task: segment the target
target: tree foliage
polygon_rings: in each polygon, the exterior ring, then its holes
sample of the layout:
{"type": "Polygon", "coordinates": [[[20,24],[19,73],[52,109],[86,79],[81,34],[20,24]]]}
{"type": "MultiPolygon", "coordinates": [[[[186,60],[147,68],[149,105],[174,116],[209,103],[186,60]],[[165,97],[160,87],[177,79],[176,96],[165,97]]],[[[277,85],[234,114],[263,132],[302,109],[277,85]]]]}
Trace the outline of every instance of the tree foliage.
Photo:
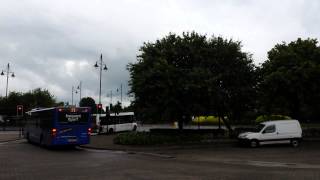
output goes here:
{"type": "Polygon", "coordinates": [[[268,52],[268,60],[262,65],[261,72],[261,80],[260,89],[261,97],[260,102],[263,112],[270,114],[284,114],[300,120],[314,120],[318,118],[320,114],[320,66],[320,48],[316,39],[309,39],[303,40],[299,38],[295,41],[286,44],[285,42],[278,44],[268,52]]]}
{"type": "Polygon", "coordinates": [[[38,88],[31,91],[25,93],[15,92],[10,92],[7,100],[5,97],[1,97],[0,100],[0,108],[1,114],[7,114],[14,115],[16,112],[16,106],[19,105],[23,105],[25,111],[38,107],[50,107],[55,106],[56,102],[55,98],[54,97],[49,91],[45,89],[38,88]]]}
{"type": "Polygon", "coordinates": [[[94,99],[90,97],[85,97],[81,99],[80,102],[80,107],[89,107],[91,108],[91,112],[94,113],[98,112],[97,111],[97,107],[94,99]]]}
{"type": "Polygon", "coordinates": [[[123,111],[121,102],[117,101],[117,103],[116,104],[111,106],[110,112],[113,113],[118,113],[122,111],[123,111]]]}
{"type": "Polygon", "coordinates": [[[200,35],[194,32],[190,33],[183,33],[182,36],[171,34],[153,43],[145,43],[140,49],[141,54],[138,57],[138,62],[134,64],[129,64],[131,93],[136,97],[133,103],[136,110],[140,114],[142,119],[146,119],[156,121],[172,121],[177,120],[181,126],[183,121],[189,121],[191,116],[208,114],[220,116],[226,121],[225,116],[230,120],[236,121],[240,120],[244,112],[248,110],[253,101],[252,98],[255,91],[256,79],[252,62],[250,55],[241,51],[241,43],[219,37],[214,37],[208,38],[204,35],[200,35]]]}

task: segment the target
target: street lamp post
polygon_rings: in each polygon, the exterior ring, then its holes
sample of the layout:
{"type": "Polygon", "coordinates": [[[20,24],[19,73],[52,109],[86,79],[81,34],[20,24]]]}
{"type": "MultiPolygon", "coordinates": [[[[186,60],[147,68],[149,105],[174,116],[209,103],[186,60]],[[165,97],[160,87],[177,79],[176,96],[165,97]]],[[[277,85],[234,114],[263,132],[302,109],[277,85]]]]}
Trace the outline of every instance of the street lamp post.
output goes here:
{"type": "Polygon", "coordinates": [[[81,96],[82,86],[82,82],[80,81],[79,85],[77,87],[76,93],[80,92],[79,93],[79,108],[80,106],[81,96]]]}
{"type": "MultiPolygon", "coordinates": [[[[99,64],[98,63],[97,61],[94,66],[96,68],[100,67],[99,70],[100,68],[99,81],[99,104],[101,104],[101,84],[102,70],[106,70],[104,71],[108,70],[107,66],[106,65],[103,61],[103,58],[101,53],[99,64]]],[[[98,114],[97,112],[97,124],[99,127],[99,122],[98,122],[100,119],[100,112],[101,114],[100,110],[98,114]]]]}
{"type": "Polygon", "coordinates": [[[11,77],[15,77],[14,72],[10,71],[10,65],[8,62],[6,69],[7,70],[2,70],[1,74],[2,76],[6,74],[6,79],[7,77],[6,84],[6,100],[8,97],[8,88],[9,76],[11,73],[11,77]]]}

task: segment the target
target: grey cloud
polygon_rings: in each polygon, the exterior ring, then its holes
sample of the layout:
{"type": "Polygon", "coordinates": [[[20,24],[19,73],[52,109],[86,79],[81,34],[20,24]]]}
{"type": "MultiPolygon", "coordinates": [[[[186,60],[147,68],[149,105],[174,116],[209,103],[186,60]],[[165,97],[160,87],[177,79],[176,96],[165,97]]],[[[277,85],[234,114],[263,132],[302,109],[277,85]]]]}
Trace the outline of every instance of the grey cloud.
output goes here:
{"type": "MultiPolygon", "coordinates": [[[[53,92],[59,101],[71,101],[71,86],[83,81],[83,95],[92,96],[98,101],[98,71],[93,68],[94,63],[99,59],[100,53],[103,53],[105,62],[110,70],[103,73],[102,81],[102,98],[104,104],[110,103],[110,98],[106,96],[112,89],[114,93],[114,101],[119,98],[119,93],[115,93],[122,83],[124,92],[128,92],[129,73],[126,69],[127,63],[135,61],[140,46],[146,41],[153,41],[166,35],[170,32],[180,33],[184,31],[195,31],[211,36],[212,34],[243,41],[244,50],[252,53],[257,64],[263,62],[266,58],[266,54],[277,42],[294,40],[298,37],[319,37],[319,24],[320,16],[317,11],[320,7],[319,2],[315,0],[304,0],[266,1],[246,0],[242,1],[232,0],[225,1],[195,0],[150,1],[138,0],[105,1],[99,0],[86,1],[82,0],[58,0],[54,1],[44,0],[3,0],[0,7],[0,69],[4,68],[9,61],[18,77],[10,81],[10,90],[25,91],[39,87],[46,88],[53,92]]],[[[0,95],[4,93],[4,78],[0,78],[0,95]]],[[[129,98],[124,95],[124,99],[128,104],[129,98]]]]}

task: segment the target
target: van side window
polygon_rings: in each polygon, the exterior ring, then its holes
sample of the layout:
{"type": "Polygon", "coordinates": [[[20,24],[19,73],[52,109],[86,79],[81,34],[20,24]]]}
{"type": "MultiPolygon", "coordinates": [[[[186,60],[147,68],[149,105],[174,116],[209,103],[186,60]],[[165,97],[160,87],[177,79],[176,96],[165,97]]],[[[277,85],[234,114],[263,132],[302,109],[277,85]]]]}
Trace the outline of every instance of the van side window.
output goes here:
{"type": "Polygon", "coordinates": [[[266,127],[264,131],[262,132],[265,133],[274,133],[276,129],[275,130],[275,125],[271,125],[267,127],[266,127]]]}

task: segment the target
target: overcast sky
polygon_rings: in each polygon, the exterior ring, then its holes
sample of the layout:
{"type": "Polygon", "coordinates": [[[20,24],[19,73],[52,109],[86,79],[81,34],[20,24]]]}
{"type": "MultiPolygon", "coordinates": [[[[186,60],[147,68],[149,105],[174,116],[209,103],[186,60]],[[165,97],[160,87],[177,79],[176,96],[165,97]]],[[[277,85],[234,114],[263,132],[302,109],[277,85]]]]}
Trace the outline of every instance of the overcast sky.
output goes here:
{"type": "MultiPolygon", "coordinates": [[[[294,41],[299,37],[306,38],[319,38],[320,32],[320,1],[316,0],[189,0],[121,0],[114,1],[99,0],[0,0],[0,70],[4,69],[9,61],[16,78],[9,80],[9,90],[25,92],[38,87],[47,89],[54,94],[58,101],[71,101],[71,91],[72,85],[77,86],[81,80],[83,85],[82,96],[92,96],[98,102],[98,71],[93,66],[102,52],[103,58],[109,69],[102,75],[102,98],[104,104],[110,103],[110,91],[113,91],[113,104],[119,95],[116,90],[123,83],[124,105],[129,101],[127,96],[129,75],[125,66],[130,62],[135,62],[139,47],[145,42],[152,42],[172,32],[180,34],[184,31],[194,31],[210,36],[215,35],[242,41],[244,51],[252,53],[254,60],[257,65],[266,60],[268,51],[277,43],[294,41]]],[[[4,96],[6,80],[3,75],[0,79],[0,95],[4,96]]],[[[75,101],[79,102],[78,93],[75,97],[75,101]]]]}

